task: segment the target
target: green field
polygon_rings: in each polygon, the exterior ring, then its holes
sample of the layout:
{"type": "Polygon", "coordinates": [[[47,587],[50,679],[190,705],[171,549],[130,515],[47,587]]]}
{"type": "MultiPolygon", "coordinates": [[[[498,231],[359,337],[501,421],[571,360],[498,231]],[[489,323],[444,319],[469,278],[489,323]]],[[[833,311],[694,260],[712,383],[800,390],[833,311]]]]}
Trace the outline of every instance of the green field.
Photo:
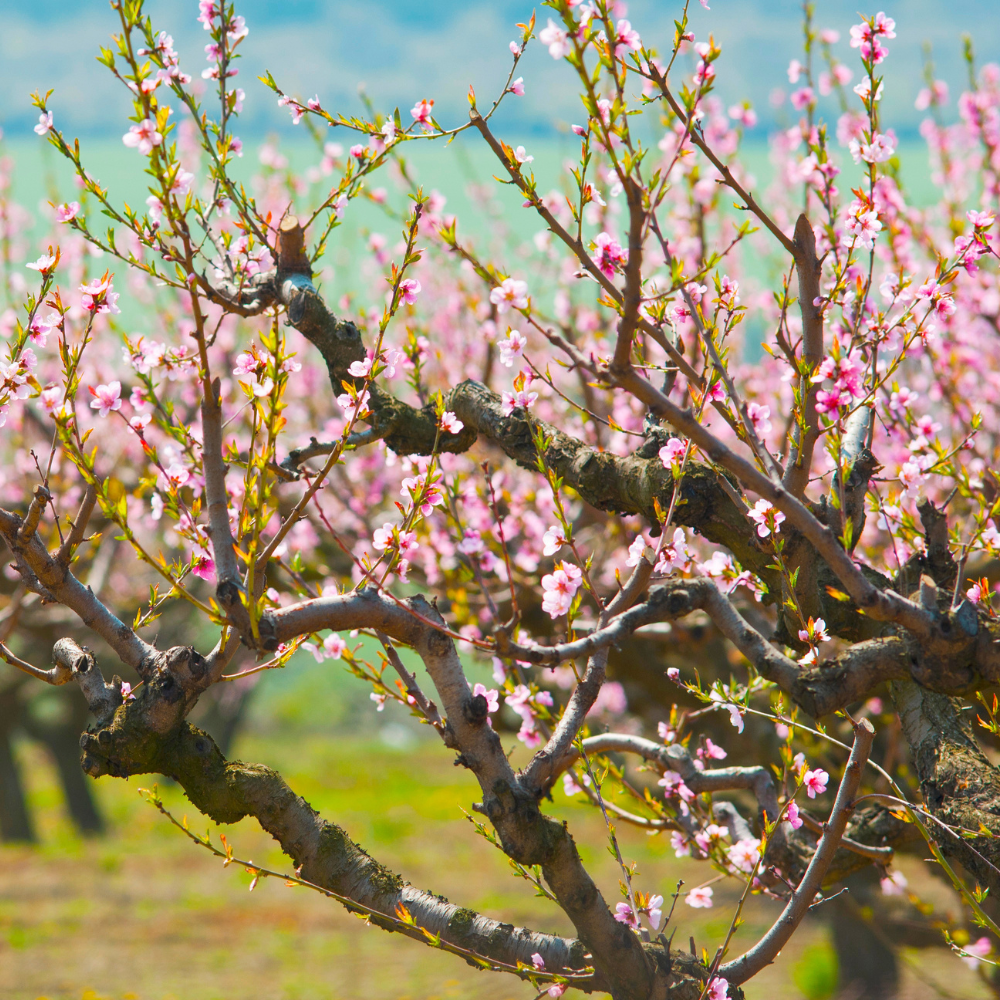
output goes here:
{"type": "MultiPolygon", "coordinates": [[[[0,996],[6,1000],[103,998],[153,1000],[310,1000],[432,998],[531,998],[531,986],[501,976],[474,971],[456,958],[369,927],[323,896],[266,878],[249,894],[250,876],[237,866],[228,867],[186,839],[137,794],[145,780],[100,779],[96,791],[112,826],[107,838],[81,841],[64,816],[50,765],[41,754],[22,747],[42,846],[0,848],[0,996]]],[[[476,798],[476,784],[439,744],[417,737],[403,750],[347,734],[298,738],[289,730],[243,738],[238,755],[278,766],[292,785],[328,817],[343,825],[368,851],[412,882],[498,918],[553,931],[570,932],[568,922],[523,882],[511,876],[503,855],[475,834],[461,814],[476,798]]],[[[822,1000],[833,992],[835,967],[822,921],[808,922],[775,964],[749,986],[748,997],[822,1000]]],[[[674,858],[663,839],[620,828],[623,853],[639,865],[638,887],[668,893],[681,877],[692,887],[710,875],[703,865],[674,858]]],[[[988,996],[958,960],[939,950],[914,955],[906,972],[904,998],[988,996]],[[942,993],[927,984],[926,977],[948,984],[942,993]]],[[[583,857],[609,899],[617,899],[617,868],[604,847],[604,825],[591,809],[569,805],[559,792],[552,813],[569,818],[583,857]]],[[[676,939],[686,947],[690,935],[712,952],[725,934],[736,897],[735,887],[717,887],[715,909],[696,912],[681,904],[675,917],[676,939]]],[[[238,856],[286,872],[287,861],[253,822],[246,821],[225,831],[238,856]]],[[[746,948],[779,912],[775,902],[753,899],[733,947],[746,948]]],[[[167,806],[201,832],[206,822],[189,806],[178,788],[160,785],[167,806]]],[[[904,861],[903,868],[930,898],[948,899],[942,890],[904,861]]]]}

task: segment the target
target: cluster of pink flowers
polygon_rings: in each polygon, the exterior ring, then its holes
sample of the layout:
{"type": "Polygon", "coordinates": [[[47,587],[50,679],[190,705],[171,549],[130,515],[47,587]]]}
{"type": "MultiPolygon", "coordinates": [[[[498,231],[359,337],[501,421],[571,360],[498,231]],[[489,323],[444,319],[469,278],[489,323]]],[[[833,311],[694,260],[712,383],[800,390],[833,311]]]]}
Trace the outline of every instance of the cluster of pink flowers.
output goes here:
{"type": "Polygon", "coordinates": [[[531,688],[524,684],[518,684],[506,698],[506,705],[521,717],[522,724],[517,737],[531,749],[541,744],[542,737],[537,728],[538,706],[550,708],[555,704],[552,695],[546,691],[540,691],[532,692],[531,688]]]}
{"type": "Polygon", "coordinates": [[[561,617],[569,612],[575,596],[582,583],[582,570],[572,563],[560,562],[551,574],[544,575],[541,580],[543,591],[542,610],[546,612],[553,618],[561,617]]]}
{"type": "Polygon", "coordinates": [[[870,21],[865,21],[850,28],[850,45],[854,48],[859,48],[862,59],[871,61],[875,64],[882,62],[888,54],[888,50],[881,44],[881,39],[891,39],[896,37],[895,30],[895,20],[886,16],[884,12],[880,12],[870,21]]]}
{"type": "Polygon", "coordinates": [[[601,232],[595,238],[593,243],[594,249],[594,260],[601,272],[608,278],[613,278],[616,272],[623,270],[628,262],[628,254],[612,236],[605,232],[601,232]]]}

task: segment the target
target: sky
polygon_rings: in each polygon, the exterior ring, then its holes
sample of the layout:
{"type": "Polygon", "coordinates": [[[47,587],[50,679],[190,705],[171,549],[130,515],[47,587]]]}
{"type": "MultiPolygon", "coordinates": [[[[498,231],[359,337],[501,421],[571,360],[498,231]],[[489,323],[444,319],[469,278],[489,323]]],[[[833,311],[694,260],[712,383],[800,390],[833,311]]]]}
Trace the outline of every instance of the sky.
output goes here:
{"type": "MultiPolygon", "coordinates": [[[[399,106],[406,120],[409,108],[421,98],[433,98],[439,121],[457,124],[465,119],[467,86],[473,84],[482,105],[503,86],[510,63],[508,44],[534,7],[529,0],[364,0],[247,0],[237,5],[250,27],[237,80],[249,95],[239,131],[250,140],[272,132],[291,133],[290,119],[256,77],[268,69],[286,92],[306,98],[318,93],[326,108],[359,114],[358,85],[363,83],[380,110],[399,106]]],[[[94,59],[117,26],[117,15],[104,0],[0,0],[0,125],[9,139],[29,135],[37,117],[28,100],[31,90],[54,88],[50,106],[64,132],[82,137],[111,136],[126,131],[130,95],[94,59]]],[[[938,74],[949,82],[954,96],[963,83],[961,32],[973,32],[980,62],[1000,61],[1000,19],[997,0],[885,0],[886,12],[898,22],[885,67],[889,80],[883,107],[884,121],[903,135],[915,134],[921,116],[912,105],[921,83],[922,43],[933,41],[938,74]]],[[[727,103],[749,99],[761,114],[764,128],[781,123],[781,113],[771,109],[768,97],[775,88],[790,90],[786,72],[789,61],[801,54],[801,4],[795,0],[711,0],[710,12],[691,0],[691,26],[700,40],[712,34],[724,52],[718,64],[717,91],[727,103]]],[[[535,42],[518,67],[527,88],[524,98],[510,99],[497,123],[511,136],[547,135],[582,117],[570,70],[535,42]]],[[[148,0],[145,6],[155,25],[173,34],[183,67],[197,77],[206,64],[203,49],[208,37],[198,22],[196,0],[148,0]]],[[[669,0],[630,0],[628,16],[648,46],[668,47],[681,3],[669,0]]],[[[841,31],[837,55],[861,74],[856,51],[847,46],[848,28],[857,21],[858,0],[816,0],[816,25],[841,31]]],[[[549,11],[537,6],[539,25],[544,26],[549,11]]]]}

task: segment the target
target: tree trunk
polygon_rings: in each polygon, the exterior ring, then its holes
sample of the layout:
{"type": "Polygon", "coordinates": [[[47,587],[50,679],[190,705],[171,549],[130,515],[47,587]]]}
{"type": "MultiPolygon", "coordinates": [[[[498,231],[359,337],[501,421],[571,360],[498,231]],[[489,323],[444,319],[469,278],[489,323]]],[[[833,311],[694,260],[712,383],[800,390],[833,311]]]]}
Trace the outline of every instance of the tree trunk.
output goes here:
{"type": "Polygon", "coordinates": [[[0,694],[0,840],[7,842],[34,842],[36,838],[29,814],[19,771],[14,755],[11,736],[17,716],[16,690],[9,690],[0,694]]]}
{"type": "Polygon", "coordinates": [[[870,900],[874,890],[878,891],[878,877],[872,868],[868,868],[849,877],[845,882],[850,892],[828,904],[834,944],[838,959],[840,978],[838,996],[844,1000],[894,1000],[899,986],[899,970],[894,947],[871,923],[863,918],[860,911],[870,900]]]}

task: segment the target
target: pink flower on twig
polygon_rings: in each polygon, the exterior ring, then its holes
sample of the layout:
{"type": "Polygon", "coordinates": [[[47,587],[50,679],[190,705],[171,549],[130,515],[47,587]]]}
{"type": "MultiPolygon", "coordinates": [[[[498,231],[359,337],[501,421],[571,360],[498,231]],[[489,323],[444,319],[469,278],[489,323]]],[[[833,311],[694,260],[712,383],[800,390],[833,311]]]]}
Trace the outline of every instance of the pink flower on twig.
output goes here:
{"type": "Polygon", "coordinates": [[[95,397],[91,402],[91,408],[99,411],[99,416],[105,419],[111,412],[120,410],[122,402],[120,398],[121,386],[120,382],[116,380],[106,385],[102,383],[96,387],[89,387],[90,394],[95,397]]]}

